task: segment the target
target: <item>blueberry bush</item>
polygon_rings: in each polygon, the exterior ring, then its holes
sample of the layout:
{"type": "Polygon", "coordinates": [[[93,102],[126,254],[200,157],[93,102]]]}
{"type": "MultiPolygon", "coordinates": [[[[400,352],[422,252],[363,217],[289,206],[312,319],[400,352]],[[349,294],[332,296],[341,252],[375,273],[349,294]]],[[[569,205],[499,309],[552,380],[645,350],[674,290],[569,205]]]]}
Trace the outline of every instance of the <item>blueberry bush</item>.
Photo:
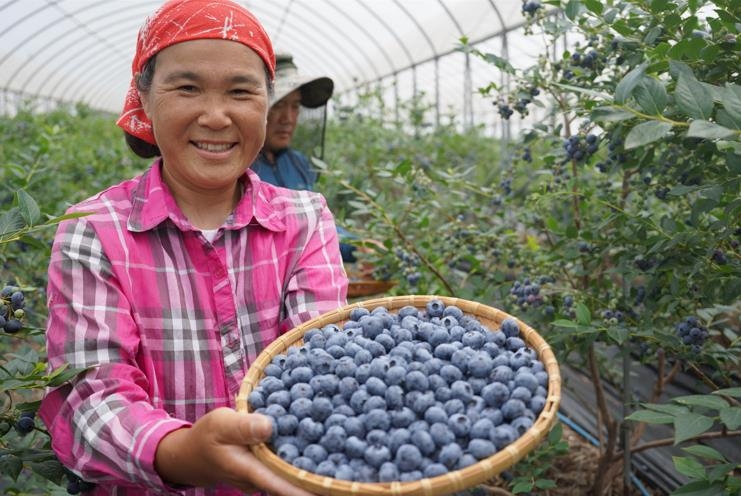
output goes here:
{"type": "Polygon", "coordinates": [[[44,425],[35,417],[44,388],[62,384],[81,371],[63,368],[50,372],[46,370],[44,343],[46,270],[50,253],[50,245],[56,224],[70,216],[62,215],[67,205],[81,200],[107,185],[129,176],[144,165],[130,157],[110,115],[94,113],[84,106],[61,108],[49,113],[37,113],[29,106],[12,117],[0,117],[0,133],[5,138],[0,153],[0,299],[0,472],[0,490],[5,494],[76,494],[88,488],[87,484],[60,464],[51,450],[49,437],[44,425]]]}
{"type": "Polygon", "coordinates": [[[683,453],[674,457],[674,467],[686,482],[675,494],[722,494],[739,491],[739,451],[724,453],[711,446],[714,439],[740,436],[741,418],[739,379],[741,286],[741,102],[739,34],[741,7],[734,1],[523,1],[522,13],[527,34],[546,41],[546,48],[531,67],[518,69],[495,54],[482,52],[462,39],[461,49],[494,64],[509,77],[509,86],[493,82],[479,91],[490,98],[503,122],[522,118],[525,130],[513,144],[485,138],[486,128],[471,129],[461,135],[445,128],[430,130],[420,126],[413,141],[399,142],[400,133],[380,114],[358,112],[330,134],[323,180],[337,215],[363,239],[372,239],[363,255],[375,268],[375,278],[395,280],[391,294],[447,294],[490,303],[522,318],[541,330],[563,363],[586,372],[593,385],[601,450],[599,469],[593,476],[592,494],[602,494],[612,474],[621,471],[628,454],[662,446],[677,446],[683,453]],[[629,371],[642,363],[657,367],[657,380],[649,394],[636,394],[629,371]],[[693,378],[698,394],[671,398],[665,391],[680,372],[693,378]],[[642,437],[650,423],[667,424],[673,437],[648,443],[642,437]],[[623,391],[623,411],[612,411],[605,397],[608,385],[623,391]],[[527,117],[537,107],[540,117],[530,125],[527,117]],[[380,146],[367,146],[377,137],[380,146]],[[449,146],[453,134],[458,146],[449,146]]]}

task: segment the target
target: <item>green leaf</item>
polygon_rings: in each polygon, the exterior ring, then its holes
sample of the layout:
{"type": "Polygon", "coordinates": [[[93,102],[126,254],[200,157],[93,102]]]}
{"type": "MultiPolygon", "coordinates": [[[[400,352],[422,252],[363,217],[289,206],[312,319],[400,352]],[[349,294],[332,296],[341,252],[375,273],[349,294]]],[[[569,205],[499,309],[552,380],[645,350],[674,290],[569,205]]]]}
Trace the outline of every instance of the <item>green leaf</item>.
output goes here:
{"type": "Polygon", "coordinates": [[[672,458],[677,471],[693,479],[701,479],[705,477],[705,470],[702,464],[695,459],[694,458],[673,456],[672,458]]]}
{"type": "Polygon", "coordinates": [[[22,460],[16,456],[12,454],[5,454],[0,457],[0,471],[3,475],[13,479],[13,480],[17,480],[18,476],[22,470],[23,466],[22,460]]]}
{"type": "Polygon", "coordinates": [[[587,95],[599,100],[608,100],[611,98],[609,94],[604,93],[589,89],[567,84],[559,83],[552,83],[553,85],[564,89],[573,92],[587,95]]]}
{"type": "Polygon", "coordinates": [[[507,59],[503,58],[492,53],[485,53],[484,58],[488,63],[492,64],[501,70],[507,73],[514,73],[514,68],[507,59]]]}
{"type": "Polygon", "coordinates": [[[513,486],[512,491],[513,494],[517,494],[521,493],[530,492],[532,489],[532,483],[527,481],[520,481],[513,486]]]}
{"type": "Polygon", "coordinates": [[[569,0],[565,7],[564,12],[569,20],[574,21],[578,17],[582,10],[582,6],[580,0],[569,0]]]}
{"type": "Polygon", "coordinates": [[[729,406],[728,402],[720,397],[709,395],[688,395],[686,396],[680,396],[672,399],[674,402],[685,405],[694,406],[700,406],[712,409],[718,410],[729,406]]]}
{"type": "Polygon", "coordinates": [[[27,226],[19,209],[14,207],[0,215],[0,236],[18,233],[17,232],[27,226]]]}
{"type": "Polygon", "coordinates": [[[534,484],[536,488],[543,489],[550,489],[555,488],[557,487],[556,483],[552,480],[548,479],[537,479],[534,484]]]}
{"type": "Polygon", "coordinates": [[[596,122],[618,122],[631,119],[636,117],[634,113],[615,107],[609,106],[595,107],[591,113],[591,119],[596,122]]]}
{"type": "Polygon", "coordinates": [[[674,445],[678,444],[684,441],[695,437],[709,430],[713,426],[714,420],[709,417],[691,412],[677,415],[674,421],[675,434],[674,445]]]}
{"type": "Polygon", "coordinates": [[[719,461],[721,462],[725,461],[725,457],[719,452],[713,448],[709,446],[701,445],[694,445],[681,449],[684,451],[692,455],[702,458],[719,461]]]}
{"type": "Polygon", "coordinates": [[[669,133],[672,127],[670,123],[658,121],[648,121],[637,125],[630,130],[625,140],[625,149],[633,149],[653,142],[663,138],[669,133]]]}
{"type": "Polygon", "coordinates": [[[674,416],[669,414],[657,412],[649,410],[637,410],[625,418],[628,420],[653,424],[669,424],[674,422],[674,416]]]}
{"type": "Polygon", "coordinates": [[[717,496],[725,493],[722,484],[713,483],[703,480],[700,481],[694,481],[685,485],[671,493],[671,496],[717,496]]]}
{"type": "Polygon", "coordinates": [[[741,407],[732,407],[721,409],[719,413],[721,422],[726,425],[729,429],[733,430],[738,428],[741,424],[741,407]]]}
{"type": "Polygon", "coordinates": [[[741,387],[734,387],[732,388],[726,388],[717,390],[712,392],[712,394],[727,396],[738,398],[741,398],[741,387]]]}
{"type": "Polygon", "coordinates": [[[741,120],[737,121],[732,118],[726,110],[721,108],[716,111],[716,122],[721,125],[727,128],[732,129],[741,129],[741,120]]]}
{"type": "Polygon", "coordinates": [[[661,115],[667,104],[668,95],[663,85],[656,79],[649,77],[644,77],[641,81],[635,88],[633,93],[636,100],[645,113],[651,115],[661,115]]]}
{"type": "Polygon", "coordinates": [[[65,474],[63,467],[59,461],[53,459],[51,460],[46,460],[39,462],[32,462],[28,464],[32,471],[53,482],[59,484],[62,480],[65,474]]]}
{"type": "Polygon", "coordinates": [[[599,15],[603,13],[604,6],[603,2],[599,0],[583,0],[583,5],[589,10],[594,13],[599,15]]]}
{"type": "Polygon", "coordinates": [[[741,122],[741,86],[733,83],[727,83],[723,95],[722,104],[731,119],[736,123],[741,122]]]}
{"type": "Polygon", "coordinates": [[[644,76],[645,71],[647,67],[647,63],[644,62],[630,71],[618,84],[616,87],[614,98],[615,103],[620,104],[624,104],[630,96],[636,86],[640,83],[644,76]]]}
{"type": "Polygon", "coordinates": [[[669,71],[671,75],[675,80],[679,80],[680,77],[683,76],[694,78],[694,74],[690,66],[683,62],[678,61],[674,60],[669,60],[669,71]]]}
{"type": "Polygon", "coordinates": [[[41,215],[39,207],[35,200],[27,193],[24,190],[20,189],[17,194],[19,209],[24,220],[28,226],[35,226],[41,215]]]}
{"type": "MultiPolygon", "coordinates": [[[[709,481],[713,482],[720,481],[735,470],[737,464],[731,463],[725,463],[721,464],[713,465],[707,470],[706,476],[709,481]]],[[[737,493],[729,492],[728,494],[739,494],[737,493]]],[[[727,489],[731,489],[728,486],[727,489]]]]}
{"type": "Polygon", "coordinates": [[[557,327],[574,328],[578,328],[579,324],[570,320],[564,319],[558,319],[554,321],[551,324],[557,327]]]}
{"type": "Polygon", "coordinates": [[[624,327],[620,327],[612,326],[607,329],[607,334],[616,344],[621,345],[628,339],[629,335],[629,331],[624,327]]]}
{"type": "Polygon", "coordinates": [[[728,128],[714,123],[702,120],[693,120],[690,124],[689,129],[687,133],[687,137],[691,137],[711,139],[719,139],[730,138],[738,134],[733,130],[728,128]]]}
{"type": "Polygon", "coordinates": [[[591,325],[591,315],[590,311],[588,307],[582,303],[577,303],[575,309],[576,316],[578,324],[585,325],[591,325]]]}
{"type": "Polygon", "coordinates": [[[675,98],[678,108],[686,115],[694,119],[709,120],[712,114],[713,106],[713,101],[712,96],[708,90],[698,82],[695,78],[682,74],[680,77],[675,90],[675,98]]]}

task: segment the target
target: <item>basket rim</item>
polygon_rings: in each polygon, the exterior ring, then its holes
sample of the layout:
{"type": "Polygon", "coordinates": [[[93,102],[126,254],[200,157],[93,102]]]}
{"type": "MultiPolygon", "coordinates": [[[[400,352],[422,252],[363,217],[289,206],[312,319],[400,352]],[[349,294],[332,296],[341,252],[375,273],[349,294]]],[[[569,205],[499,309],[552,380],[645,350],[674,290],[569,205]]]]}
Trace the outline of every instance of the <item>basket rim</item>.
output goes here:
{"type": "Polygon", "coordinates": [[[528,346],[534,350],[548,373],[548,391],[544,407],[529,429],[514,442],[494,454],[463,469],[452,471],[440,476],[407,482],[367,483],[339,480],[299,469],[279,457],[264,443],[250,446],[254,455],[272,470],[293,483],[319,494],[330,496],[363,495],[419,495],[430,496],[457,492],[484,482],[521,460],[543,440],[555,423],[561,397],[561,375],[557,360],[550,346],[534,329],[518,318],[494,307],[464,299],[437,295],[409,295],[375,298],[354,302],[309,320],[280,336],[263,350],[251,365],[241,384],[236,400],[237,411],[250,413],[247,397],[263,377],[262,371],[275,355],[302,341],[303,334],[310,329],[348,320],[351,311],[359,306],[371,310],[382,305],[390,311],[408,305],[423,308],[431,299],[441,300],[446,306],[455,305],[469,315],[497,322],[509,318],[515,319],[519,325],[521,336],[528,346]]]}

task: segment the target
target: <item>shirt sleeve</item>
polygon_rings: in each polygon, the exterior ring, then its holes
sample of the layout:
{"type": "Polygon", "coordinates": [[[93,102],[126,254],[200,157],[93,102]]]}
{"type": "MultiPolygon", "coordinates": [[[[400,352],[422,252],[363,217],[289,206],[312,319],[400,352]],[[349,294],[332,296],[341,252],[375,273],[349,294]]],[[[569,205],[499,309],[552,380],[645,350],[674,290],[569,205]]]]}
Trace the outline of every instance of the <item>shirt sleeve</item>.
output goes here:
{"type": "Polygon", "coordinates": [[[61,462],[89,482],[123,486],[152,488],[162,492],[181,493],[163,482],[154,468],[154,455],[159,441],[169,432],[191,424],[170,417],[166,411],[156,408],[148,393],[148,380],[145,373],[137,366],[136,357],[140,341],[138,327],[95,230],[84,218],[60,223],[53,247],[49,268],[48,297],[47,352],[50,370],[65,365],[86,370],[67,384],[47,391],[39,412],[50,433],[53,448],[61,462]]]}
{"type": "Polygon", "coordinates": [[[336,227],[333,216],[327,205],[324,197],[319,194],[313,194],[319,204],[317,221],[308,236],[296,268],[290,278],[285,300],[286,317],[281,323],[280,331],[285,332],[307,321],[324,313],[335,310],[346,304],[348,280],[341,258],[336,227]]]}

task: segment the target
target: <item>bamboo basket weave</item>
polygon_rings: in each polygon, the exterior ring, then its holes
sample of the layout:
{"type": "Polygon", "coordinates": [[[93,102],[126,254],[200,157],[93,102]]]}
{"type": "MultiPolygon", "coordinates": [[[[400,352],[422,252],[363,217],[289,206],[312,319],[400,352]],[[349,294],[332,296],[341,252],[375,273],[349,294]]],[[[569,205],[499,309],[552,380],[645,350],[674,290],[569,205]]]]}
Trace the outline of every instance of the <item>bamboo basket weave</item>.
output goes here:
{"type": "MultiPolygon", "coordinates": [[[[558,363],[549,345],[535,330],[517,319],[519,324],[521,336],[528,346],[534,350],[545,367],[549,377],[548,389],[545,406],[530,429],[514,442],[493,455],[465,468],[439,476],[410,482],[366,483],[341,480],[323,476],[297,468],[280,458],[265,443],[251,446],[256,457],[277,474],[294,484],[316,494],[327,496],[373,496],[406,495],[437,496],[461,491],[479,485],[512,466],[537,447],[554,425],[561,397],[561,378],[558,363]]],[[[349,319],[350,311],[357,306],[371,310],[381,305],[393,312],[408,305],[424,309],[427,302],[433,299],[441,300],[446,306],[455,305],[466,314],[474,316],[483,324],[493,329],[499,328],[501,321],[512,316],[493,307],[462,299],[427,295],[414,295],[371,299],[353,303],[313,319],[281,336],[262,351],[250,368],[242,383],[236,401],[237,411],[250,413],[247,397],[264,376],[263,371],[276,355],[283,353],[290,346],[303,344],[303,335],[309,329],[334,323],[340,325],[349,319]]]]}

